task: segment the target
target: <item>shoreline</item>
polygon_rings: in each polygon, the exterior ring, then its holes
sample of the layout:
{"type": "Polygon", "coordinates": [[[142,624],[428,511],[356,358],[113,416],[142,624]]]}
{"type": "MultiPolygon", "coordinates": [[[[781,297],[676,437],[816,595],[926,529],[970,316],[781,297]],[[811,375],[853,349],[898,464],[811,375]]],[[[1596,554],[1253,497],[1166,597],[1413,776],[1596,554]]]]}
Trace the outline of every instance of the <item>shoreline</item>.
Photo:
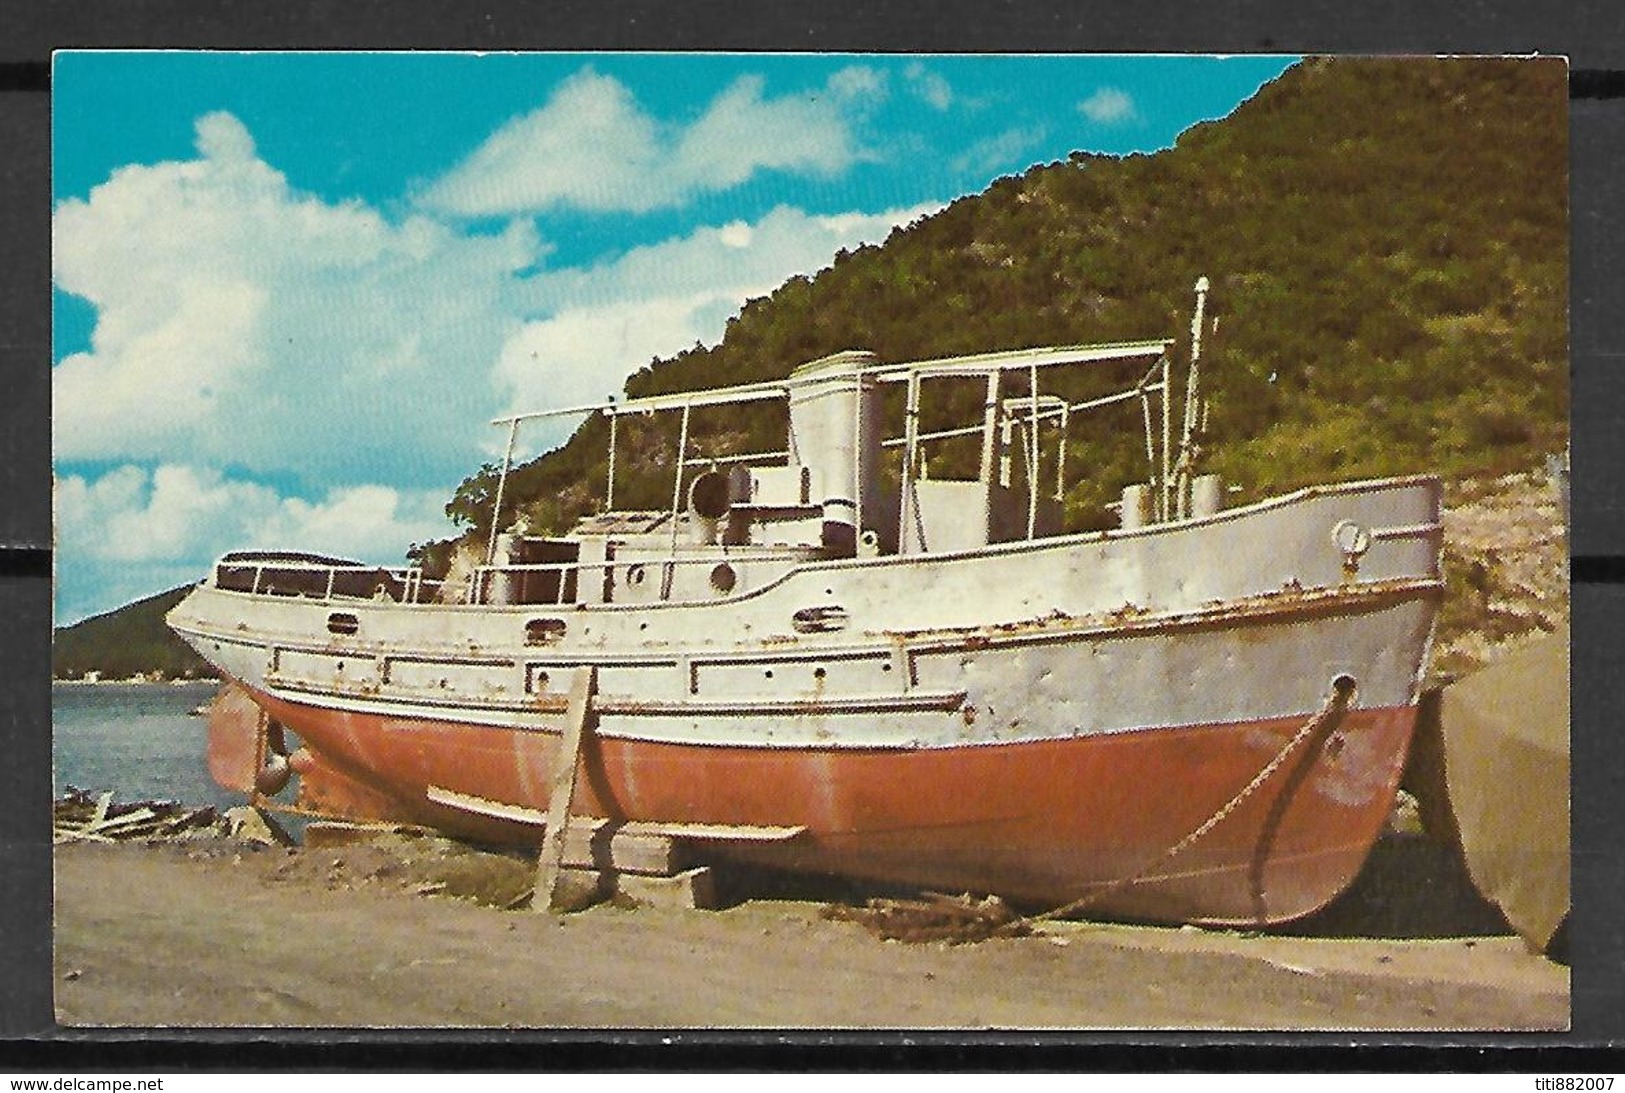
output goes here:
{"type": "Polygon", "coordinates": [[[67,687],[172,687],[209,685],[217,687],[222,685],[224,681],[217,678],[184,678],[164,680],[138,679],[99,679],[95,680],[54,678],[50,681],[52,687],[62,686],[67,687]]]}

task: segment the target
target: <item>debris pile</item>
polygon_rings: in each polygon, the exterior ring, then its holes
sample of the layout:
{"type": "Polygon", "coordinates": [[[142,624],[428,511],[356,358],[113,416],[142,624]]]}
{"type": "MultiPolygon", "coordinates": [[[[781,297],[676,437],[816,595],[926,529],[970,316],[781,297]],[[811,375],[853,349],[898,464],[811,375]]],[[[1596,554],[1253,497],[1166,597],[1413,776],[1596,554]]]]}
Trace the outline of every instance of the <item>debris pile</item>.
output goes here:
{"type": "Polygon", "coordinates": [[[1453,485],[1446,497],[1444,567],[1448,585],[1432,653],[1432,671],[1436,676],[1455,677],[1474,672],[1540,633],[1551,633],[1569,619],[1568,543],[1562,494],[1552,473],[1537,471],[1488,480],[1472,479],[1453,485]]]}
{"type": "Polygon", "coordinates": [[[838,904],[826,905],[820,916],[829,920],[855,922],[880,939],[919,943],[941,941],[951,944],[973,943],[993,938],[1024,937],[1032,932],[1030,925],[1000,898],[990,895],[979,900],[968,894],[953,896],[937,893],[925,893],[922,899],[873,898],[861,908],[838,904]]]}
{"type": "Polygon", "coordinates": [[[53,806],[53,843],[74,841],[115,842],[231,834],[229,822],[212,806],[188,809],[175,800],[147,800],[114,805],[112,791],[97,795],[70,785],[53,806]]]}

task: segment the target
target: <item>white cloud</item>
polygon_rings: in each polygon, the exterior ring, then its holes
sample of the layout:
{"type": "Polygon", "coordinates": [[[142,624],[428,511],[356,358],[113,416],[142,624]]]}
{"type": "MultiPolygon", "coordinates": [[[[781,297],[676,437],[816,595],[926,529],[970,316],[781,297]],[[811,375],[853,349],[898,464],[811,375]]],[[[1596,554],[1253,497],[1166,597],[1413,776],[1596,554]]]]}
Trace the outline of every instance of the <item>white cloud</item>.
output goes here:
{"type": "Polygon", "coordinates": [[[688,127],[662,122],[646,112],[622,83],[587,67],[566,80],[542,107],[501,127],[460,164],[425,189],[418,199],[424,208],[457,217],[511,216],[567,205],[594,211],[646,211],[681,203],[694,194],[730,188],[767,169],[831,177],[868,155],[853,134],[853,121],[884,92],[883,75],[863,66],[850,66],[831,75],[822,92],[764,99],[762,77],[744,75],[725,88],[688,127]]]}
{"type": "MultiPolygon", "coordinates": [[[[55,283],[95,306],[90,349],[67,356],[53,370],[61,613],[67,621],[196,577],[223,550],[258,545],[312,549],[395,562],[409,542],[450,533],[441,509],[452,487],[500,437],[483,423],[503,408],[532,409],[619,392],[628,371],[701,342],[716,343],[743,301],[829,264],[837,249],[875,241],[937,206],[819,217],[786,206],[639,248],[591,267],[533,273],[543,246],[529,221],[495,234],[473,234],[416,213],[394,221],[362,202],[331,203],[297,191],[257,154],[251,133],[233,116],[218,112],[197,120],[198,159],[123,167],[84,198],[61,202],[53,220],[55,283]]],[[[734,106],[712,111],[718,126],[762,100],[743,85],[734,106]]],[[[536,445],[565,438],[568,422],[556,434],[527,438],[536,445]]],[[[859,94],[864,81],[854,76],[843,86],[859,94]]]]}
{"type": "MultiPolygon", "coordinates": [[[[524,325],[507,341],[496,369],[496,380],[513,411],[597,401],[620,391],[629,370],[700,343],[713,346],[721,339],[727,320],[749,298],[765,294],[796,273],[811,273],[830,264],[837,249],[882,241],[891,230],[941,208],[934,204],[870,215],[812,216],[790,207],[778,207],[754,224],[736,222],[633,250],[609,264],[537,276],[531,289],[552,317],[524,325]]],[[[543,446],[564,438],[571,424],[535,425],[530,443],[543,446]]]]}
{"type": "Polygon", "coordinates": [[[1088,98],[1078,104],[1078,109],[1092,122],[1103,125],[1121,124],[1134,120],[1137,116],[1137,110],[1132,96],[1121,89],[1110,87],[1100,87],[1088,98]]]}
{"type": "Polygon", "coordinates": [[[284,495],[270,485],[187,464],[162,464],[151,470],[128,463],[96,476],[66,475],[56,481],[55,512],[59,570],[72,572],[74,580],[57,584],[59,623],[112,607],[140,595],[202,576],[213,559],[228,550],[255,547],[308,549],[398,566],[409,543],[444,536],[452,530],[442,511],[449,489],[404,490],[373,484],[335,488],[316,501],[284,495]]]}
{"type": "Polygon", "coordinates": [[[827,89],[840,99],[850,102],[864,104],[876,102],[884,98],[887,92],[887,77],[883,70],[864,65],[851,65],[834,72],[827,81],[827,89]]]}
{"type": "Polygon", "coordinates": [[[467,236],[419,215],[395,224],[361,202],[333,204],[293,191],[280,173],[257,157],[249,132],[230,114],[213,113],[197,121],[198,160],[121,168],[85,198],[61,202],[53,223],[55,283],[97,309],[91,349],[65,357],[54,369],[54,446],[58,460],[131,460],[253,466],[258,472],[287,471],[323,483],[444,480],[470,457],[478,425],[491,410],[491,390],[465,377],[484,376],[514,322],[512,298],[520,270],[534,262],[541,248],[532,225],[516,225],[499,235],[467,236]]]}
{"type": "Polygon", "coordinates": [[[954,92],[948,81],[939,74],[927,69],[923,63],[916,61],[909,64],[904,72],[910,91],[923,101],[938,111],[946,111],[954,103],[954,92]]]}
{"type": "Polygon", "coordinates": [[[198,150],[205,158],[223,162],[233,161],[245,162],[255,157],[256,147],[252,137],[246,128],[235,116],[223,111],[217,111],[201,117],[196,124],[198,150]]]}
{"type": "Polygon", "coordinates": [[[1040,143],[1046,135],[1042,126],[1012,128],[973,144],[953,160],[951,166],[955,172],[981,177],[1011,171],[1027,165],[1021,161],[1022,154],[1040,143]]]}

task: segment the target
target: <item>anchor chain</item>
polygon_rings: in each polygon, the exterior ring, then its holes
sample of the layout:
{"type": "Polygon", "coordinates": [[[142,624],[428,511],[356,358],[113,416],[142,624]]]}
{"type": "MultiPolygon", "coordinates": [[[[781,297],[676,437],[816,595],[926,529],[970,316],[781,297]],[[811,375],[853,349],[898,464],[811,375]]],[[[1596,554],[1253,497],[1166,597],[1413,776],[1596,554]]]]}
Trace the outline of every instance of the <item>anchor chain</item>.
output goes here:
{"type": "Polygon", "coordinates": [[[1258,790],[1303,742],[1330,724],[1339,721],[1347,710],[1354,691],[1354,681],[1346,676],[1339,676],[1333,683],[1332,692],[1323,704],[1268,763],[1239,791],[1196,829],[1148,862],[1133,874],[1108,883],[1096,891],[1062,906],[1028,917],[1034,922],[1067,917],[1110,895],[1131,887],[1193,845],[1221,823],[1258,790]]]}

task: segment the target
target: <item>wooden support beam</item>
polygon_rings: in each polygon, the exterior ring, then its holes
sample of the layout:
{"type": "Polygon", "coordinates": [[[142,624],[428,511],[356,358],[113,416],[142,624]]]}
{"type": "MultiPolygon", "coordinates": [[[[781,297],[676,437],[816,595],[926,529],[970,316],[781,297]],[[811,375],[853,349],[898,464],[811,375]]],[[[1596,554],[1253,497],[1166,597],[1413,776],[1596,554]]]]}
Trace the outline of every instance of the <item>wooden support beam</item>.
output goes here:
{"type": "Polygon", "coordinates": [[[646,875],[669,876],[686,867],[686,849],[670,836],[622,832],[618,827],[578,817],[571,821],[566,831],[562,865],[567,868],[584,868],[646,875]]]}
{"type": "Polygon", "coordinates": [[[624,873],[615,875],[614,883],[617,894],[629,897],[639,903],[662,908],[686,910],[716,910],[721,905],[711,867],[701,866],[668,876],[646,876],[624,873]]]}
{"type": "Polygon", "coordinates": [[[575,789],[581,751],[596,684],[596,666],[577,667],[572,677],[563,736],[554,764],[547,822],[539,858],[533,907],[555,910],[564,855],[566,829],[575,789]]]}

